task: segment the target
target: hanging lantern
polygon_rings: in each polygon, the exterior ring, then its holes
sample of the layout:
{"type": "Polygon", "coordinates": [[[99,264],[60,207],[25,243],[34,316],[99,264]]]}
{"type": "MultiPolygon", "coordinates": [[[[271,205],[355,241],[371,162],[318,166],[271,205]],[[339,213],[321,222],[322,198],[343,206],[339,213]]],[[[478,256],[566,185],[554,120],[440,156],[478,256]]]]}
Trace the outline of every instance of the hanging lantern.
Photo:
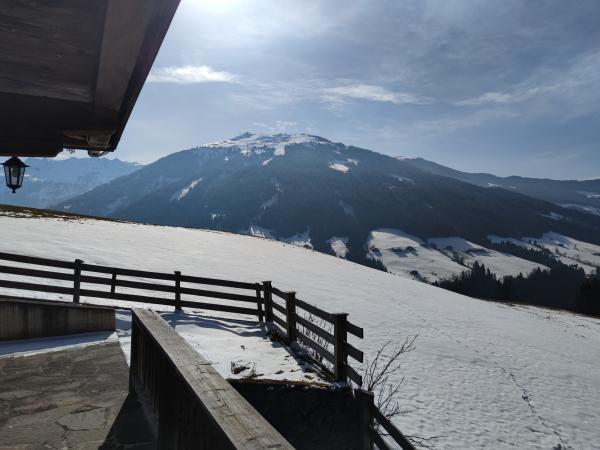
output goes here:
{"type": "Polygon", "coordinates": [[[18,157],[12,157],[3,163],[6,181],[6,185],[15,193],[17,189],[21,187],[24,179],[25,169],[29,166],[22,162],[18,157]]]}

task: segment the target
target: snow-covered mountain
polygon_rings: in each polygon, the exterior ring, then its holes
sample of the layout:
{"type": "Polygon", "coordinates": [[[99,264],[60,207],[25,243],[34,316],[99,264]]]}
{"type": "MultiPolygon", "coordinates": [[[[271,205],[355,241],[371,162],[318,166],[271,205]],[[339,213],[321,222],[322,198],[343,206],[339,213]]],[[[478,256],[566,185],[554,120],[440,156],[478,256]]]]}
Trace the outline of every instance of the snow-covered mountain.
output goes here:
{"type": "Polygon", "coordinates": [[[49,206],[89,191],[95,187],[124,175],[127,175],[141,167],[140,165],[115,159],[95,158],[72,158],[65,159],[41,158],[28,158],[26,162],[31,166],[26,171],[23,186],[14,194],[7,189],[0,189],[0,204],[45,208],[49,206]]]}
{"type": "Polygon", "coordinates": [[[569,208],[600,216],[600,179],[579,181],[575,180],[563,180],[541,179],[515,176],[505,177],[500,177],[487,173],[471,173],[459,171],[421,158],[406,158],[406,162],[417,168],[430,173],[449,177],[484,187],[494,187],[501,188],[544,200],[569,208]]]}
{"type": "Polygon", "coordinates": [[[311,248],[365,264],[383,266],[391,271],[427,281],[433,281],[466,270],[476,261],[483,262],[500,275],[527,273],[540,265],[489,248],[488,236],[540,236],[551,231],[583,241],[600,244],[600,218],[502,188],[487,188],[431,173],[414,166],[413,159],[399,159],[305,134],[258,135],[245,133],[234,138],[171,154],[135,172],[56,205],[59,210],[159,224],[222,230],[257,235],[311,248]],[[461,243],[461,248],[446,248],[445,242],[461,243]]]}
{"type": "MultiPolygon", "coordinates": [[[[180,269],[184,274],[249,281],[272,280],[278,287],[297,291],[299,298],[331,311],[347,311],[353,321],[365,328],[365,339],[354,342],[369,361],[384,343],[391,339],[392,345],[418,334],[415,350],[403,356],[401,370],[392,377],[393,383],[405,379],[398,394],[401,409],[407,412],[393,419],[404,433],[433,439],[428,442],[440,449],[595,449],[600,441],[598,414],[600,407],[600,320],[567,312],[481,301],[284,243],[220,232],[145,225],[68,217],[41,217],[36,214],[0,212],[0,228],[3,234],[1,251],[70,260],[80,258],[90,263],[169,272],[180,269]]],[[[241,340],[234,328],[223,331],[231,333],[233,342],[241,340]]],[[[273,361],[255,361],[258,371],[273,361]]],[[[203,320],[188,323],[189,328],[201,327],[203,320]]],[[[252,334],[248,338],[249,346],[256,340],[252,334]]],[[[463,242],[451,242],[457,246],[468,245],[463,242]]],[[[11,290],[2,290],[1,294],[12,294],[11,290]]],[[[218,342],[219,349],[227,343],[218,342]]]]}

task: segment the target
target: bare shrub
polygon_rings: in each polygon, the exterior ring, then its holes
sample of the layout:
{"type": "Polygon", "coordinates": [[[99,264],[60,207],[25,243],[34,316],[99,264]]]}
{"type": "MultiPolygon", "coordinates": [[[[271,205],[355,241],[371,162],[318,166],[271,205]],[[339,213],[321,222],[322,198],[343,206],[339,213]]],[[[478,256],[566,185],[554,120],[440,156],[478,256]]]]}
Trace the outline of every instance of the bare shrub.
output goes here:
{"type": "Polygon", "coordinates": [[[400,357],[404,354],[413,351],[415,348],[414,344],[418,336],[416,335],[411,338],[407,337],[401,344],[394,346],[388,354],[387,350],[391,347],[391,340],[386,342],[376,353],[373,359],[366,361],[363,372],[363,381],[361,388],[372,392],[376,392],[375,404],[384,416],[389,419],[396,416],[402,412],[398,402],[395,398],[404,380],[404,376],[397,382],[390,380],[390,376],[400,373],[401,366],[400,357]]]}
{"type": "MultiPolygon", "coordinates": [[[[407,337],[402,343],[392,347],[392,341],[387,341],[376,353],[372,360],[367,360],[363,370],[363,381],[361,388],[375,393],[375,405],[385,417],[389,420],[396,416],[409,412],[409,410],[402,410],[396,396],[404,380],[402,376],[398,382],[395,375],[399,374],[401,367],[400,357],[403,355],[416,349],[415,344],[418,335],[407,337]]],[[[432,442],[439,436],[426,437],[415,435],[406,435],[407,439],[416,447],[431,450],[435,448],[432,442]]],[[[390,435],[377,423],[376,432],[383,436],[390,435]]]]}

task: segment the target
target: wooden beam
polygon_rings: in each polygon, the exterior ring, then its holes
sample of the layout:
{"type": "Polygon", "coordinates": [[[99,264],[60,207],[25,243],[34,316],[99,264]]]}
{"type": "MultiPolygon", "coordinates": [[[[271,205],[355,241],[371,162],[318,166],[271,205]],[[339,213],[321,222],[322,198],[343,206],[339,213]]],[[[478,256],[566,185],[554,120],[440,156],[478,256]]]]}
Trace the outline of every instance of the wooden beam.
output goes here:
{"type": "Polygon", "coordinates": [[[99,62],[95,87],[94,104],[100,107],[115,111],[120,110],[147,32],[151,32],[149,28],[158,0],[108,0],[99,62]]]}

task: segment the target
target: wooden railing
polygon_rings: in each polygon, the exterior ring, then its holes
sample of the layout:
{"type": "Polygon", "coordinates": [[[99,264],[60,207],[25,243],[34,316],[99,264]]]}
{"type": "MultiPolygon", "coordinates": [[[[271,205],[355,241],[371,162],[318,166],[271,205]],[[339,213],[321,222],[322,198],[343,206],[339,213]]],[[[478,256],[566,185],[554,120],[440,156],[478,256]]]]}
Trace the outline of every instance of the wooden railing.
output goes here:
{"type": "Polygon", "coordinates": [[[371,427],[369,431],[374,444],[381,450],[391,450],[393,447],[389,445],[381,434],[376,430],[380,427],[385,431],[385,436],[387,436],[388,440],[392,440],[404,450],[415,450],[414,446],[390,420],[382,414],[383,413],[373,404],[372,411],[375,422],[379,425],[378,428],[374,423],[371,427]]]}
{"type": "Polygon", "coordinates": [[[362,385],[362,377],[348,364],[348,356],[362,364],[364,355],[361,351],[348,342],[348,333],[362,339],[364,335],[363,329],[349,322],[347,313],[329,313],[296,297],[296,292],[284,292],[272,286],[270,282],[263,282],[263,289],[265,301],[265,316],[267,321],[275,323],[286,339],[289,346],[296,341],[312,350],[319,358],[327,361],[331,364],[334,377],[338,381],[345,382],[349,378],[358,385],[362,385]],[[283,300],[283,304],[279,303],[275,298],[283,300]],[[332,352],[326,347],[333,347],[332,352]]]}
{"type": "Polygon", "coordinates": [[[348,356],[362,364],[364,354],[348,342],[348,334],[363,339],[363,329],[349,322],[346,313],[330,313],[297,298],[295,292],[284,292],[272,286],[272,282],[252,283],[184,275],[179,271],[164,273],[113,267],[85,263],[81,260],[66,261],[20,255],[0,252],[0,261],[8,261],[21,264],[48,267],[55,270],[43,270],[19,266],[0,265],[0,273],[56,281],[61,284],[54,284],[0,279],[0,287],[4,288],[57,294],[71,297],[73,302],[80,303],[81,297],[171,306],[179,310],[184,307],[238,314],[257,316],[258,320],[276,325],[275,330],[284,336],[289,346],[296,342],[311,350],[318,360],[324,360],[330,364],[332,374],[337,382],[346,382],[350,379],[360,386],[363,379],[348,362],[348,356]],[[208,302],[203,299],[225,300],[230,303],[208,302]],[[92,289],[87,285],[104,286],[104,289],[92,289]],[[230,291],[213,290],[213,287],[225,288],[230,291]],[[134,289],[143,293],[124,292],[134,289]],[[199,296],[203,301],[195,299],[199,296]]]}
{"type": "Polygon", "coordinates": [[[293,448],[230,384],[155,312],[141,309],[132,309],[132,333],[130,373],[130,388],[149,410],[157,429],[159,449],[207,449],[262,449],[267,448],[284,450],[293,448]]]}

